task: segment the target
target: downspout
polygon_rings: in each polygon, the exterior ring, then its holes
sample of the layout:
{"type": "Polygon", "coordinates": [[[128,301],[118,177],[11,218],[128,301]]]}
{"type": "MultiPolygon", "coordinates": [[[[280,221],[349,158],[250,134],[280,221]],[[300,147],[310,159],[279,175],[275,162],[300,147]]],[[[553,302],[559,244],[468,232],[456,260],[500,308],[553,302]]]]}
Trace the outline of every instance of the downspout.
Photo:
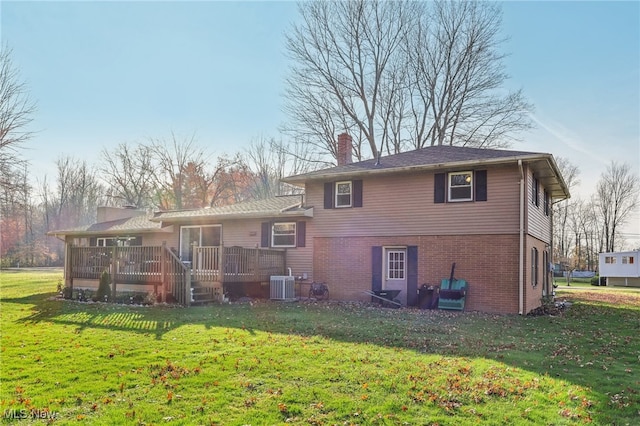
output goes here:
{"type": "Polygon", "coordinates": [[[524,308],[524,273],[523,269],[524,265],[524,216],[525,198],[524,183],[525,185],[523,167],[521,158],[518,161],[518,167],[520,171],[520,194],[519,229],[519,272],[518,270],[519,279],[518,286],[519,314],[522,316],[524,308]]]}

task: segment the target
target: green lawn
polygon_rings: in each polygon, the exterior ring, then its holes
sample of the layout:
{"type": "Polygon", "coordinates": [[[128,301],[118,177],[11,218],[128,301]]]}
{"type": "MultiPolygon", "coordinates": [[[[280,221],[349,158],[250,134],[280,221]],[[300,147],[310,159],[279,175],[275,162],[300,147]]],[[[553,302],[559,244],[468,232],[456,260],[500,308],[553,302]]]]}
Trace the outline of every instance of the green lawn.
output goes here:
{"type": "Polygon", "coordinates": [[[33,417],[54,418],[53,424],[184,424],[265,425],[278,424],[458,424],[637,424],[640,414],[640,293],[588,289],[560,291],[558,296],[575,302],[563,315],[528,317],[453,312],[385,309],[345,303],[258,303],[188,308],[118,306],[100,303],[88,304],[53,299],[61,271],[1,272],[1,344],[0,401],[4,422],[44,423],[33,417]]]}

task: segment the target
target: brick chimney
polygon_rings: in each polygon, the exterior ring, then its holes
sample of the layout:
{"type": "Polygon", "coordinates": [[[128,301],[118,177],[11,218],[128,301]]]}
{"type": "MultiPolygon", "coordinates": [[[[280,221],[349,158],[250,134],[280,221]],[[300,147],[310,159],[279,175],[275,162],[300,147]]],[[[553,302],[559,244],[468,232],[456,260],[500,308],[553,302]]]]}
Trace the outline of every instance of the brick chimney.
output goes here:
{"type": "Polygon", "coordinates": [[[352,163],[352,138],[349,134],[345,132],[338,136],[337,157],[337,165],[340,166],[352,163]]]}

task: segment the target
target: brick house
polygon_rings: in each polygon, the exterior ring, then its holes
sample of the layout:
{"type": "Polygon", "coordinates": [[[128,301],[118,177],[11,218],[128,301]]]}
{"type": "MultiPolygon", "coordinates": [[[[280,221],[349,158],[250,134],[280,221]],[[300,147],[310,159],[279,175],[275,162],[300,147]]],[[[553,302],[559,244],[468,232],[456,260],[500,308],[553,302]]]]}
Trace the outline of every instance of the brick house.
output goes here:
{"type": "Polygon", "coordinates": [[[283,179],[288,183],[303,187],[306,195],[306,205],[314,207],[313,219],[308,221],[306,232],[310,255],[304,267],[311,270],[313,279],[329,283],[332,297],[349,300],[366,300],[365,290],[402,288],[401,301],[409,306],[417,304],[417,288],[425,283],[436,284],[449,276],[452,263],[456,263],[455,275],[466,280],[469,284],[465,309],[501,313],[526,313],[540,306],[542,297],[552,292],[549,266],[552,240],[552,202],[569,198],[569,191],[551,154],[446,146],[435,146],[355,163],[350,162],[351,137],[343,133],[339,138],[339,166],[283,179]]]}
{"type": "Polygon", "coordinates": [[[311,281],[326,281],[332,299],[369,301],[368,290],[401,289],[399,297],[403,305],[414,306],[418,303],[418,288],[424,284],[437,284],[450,275],[452,264],[456,263],[455,276],[469,282],[465,309],[488,312],[525,314],[540,306],[543,296],[551,294],[552,203],[569,197],[569,191],[551,154],[448,146],[436,146],[360,162],[351,163],[351,137],[344,133],[338,137],[338,166],[286,178],[284,182],[303,188],[305,196],[287,196],[217,208],[147,214],[144,219],[139,217],[127,228],[128,218],[71,230],[51,232],[67,241],[66,285],[94,285],[97,271],[109,267],[117,281],[131,285],[150,285],[188,305],[190,288],[202,288],[210,295],[242,287],[264,295],[271,275],[289,274],[307,279],[298,283],[298,290],[311,281]],[[125,248],[119,243],[104,257],[111,259],[84,276],[78,270],[86,270],[87,260],[103,254],[105,243],[124,238],[141,246],[125,248]],[[132,259],[129,275],[125,274],[121,258],[132,259]],[[185,277],[179,285],[166,281],[177,276],[185,277]],[[153,261],[144,249],[154,244],[153,261]],[[143,220],[146,224],[144,233],[138,232],[143,220]],[[102,250],[92,247],[102,240],[102,250]]]}

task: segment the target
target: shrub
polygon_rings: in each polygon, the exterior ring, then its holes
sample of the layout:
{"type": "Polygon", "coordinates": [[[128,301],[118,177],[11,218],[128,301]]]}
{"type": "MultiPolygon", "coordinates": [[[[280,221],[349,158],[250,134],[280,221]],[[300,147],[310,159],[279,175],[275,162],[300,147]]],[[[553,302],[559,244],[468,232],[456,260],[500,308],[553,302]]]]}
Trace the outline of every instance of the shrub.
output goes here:
{"type": "Polygon", "coordinates": [[[590,284],[593,286],[597,286],[606,285],[606,282],[603,276],[602,278],[596,275],[597,276],[592,277],[590,281],[590,284]]]}
{"type": "Polygon", "coordinates": [[[105,269],[100,277],[98,291],[97,289],[96,301],[106,301],[110,299],[111,295],[111,289],[110,285],[111,281],[110,275],[105,269]]]}

